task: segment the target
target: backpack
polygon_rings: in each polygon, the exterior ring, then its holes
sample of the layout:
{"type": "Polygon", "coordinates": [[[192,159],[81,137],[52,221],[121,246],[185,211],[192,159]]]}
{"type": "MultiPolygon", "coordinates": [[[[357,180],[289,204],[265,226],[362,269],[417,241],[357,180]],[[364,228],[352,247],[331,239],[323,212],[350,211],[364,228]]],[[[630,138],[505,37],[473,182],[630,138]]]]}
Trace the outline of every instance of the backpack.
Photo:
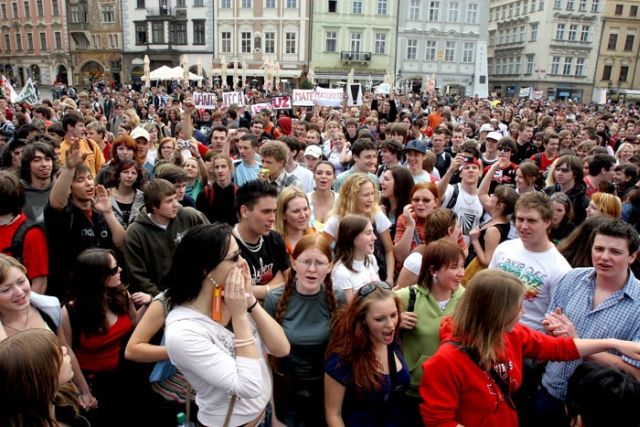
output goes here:
{"type": "Polygon", "coordinates": [[[24,264],[23,259],[24,239],[27,233],[32,229],[36,227],[40,229],[44,232],[43,227],[39,224],[36,223],[29,220],[26,220],[18,227],[13,236],[12,241],[10,246],[2,249],[2,253],[6,254],[11,256],[20,262],[24,264]]]}
{"type": "Polygon", "coordinates": [[[454,187],[453,193],[446,207],[448,209],[453,209],[453,208],[456,204],[460,191],[460,184],[455,184],[454,187]]]}
{"type": "Polygon", "coordinates": [[[540,170],[541,166],[542,153],[536,153],[534,161],[536,165],[537,165],[540,170]]]}

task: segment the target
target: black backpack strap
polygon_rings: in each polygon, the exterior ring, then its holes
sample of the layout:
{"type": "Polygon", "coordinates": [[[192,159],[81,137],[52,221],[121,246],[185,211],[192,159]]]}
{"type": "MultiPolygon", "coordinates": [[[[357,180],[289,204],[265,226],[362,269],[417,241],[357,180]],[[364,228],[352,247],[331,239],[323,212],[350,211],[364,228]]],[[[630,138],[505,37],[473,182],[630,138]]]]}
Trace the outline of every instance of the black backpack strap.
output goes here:
{"type": "Polygon", "coordinates": [[[448,203],[446,207],[448,209],[453,209],[453,208],[456,204],[460,191],[460,184],[455,184],[452,196],[448,203]]]}
{"type": "Polygon", "coordinates": [[[415,308],[416,298],[417,294],[415,289],[412,285],[410,288],[409,286],[409,297],[407,309],[406,311],[409,312],[413,312],[415,308]]]}
{"type": "Polygon", "coordinates": [[[28,220],[26,220],[19,226],[14,234],[12,239],[11,246],[7,248],[2,249],[2,253],[7,253],[17,260],[23,263],[23,259],[24,239],[27,233],[33,228],[37,227],[44,231],[42,227],[38,224],[28,220]]]}
{"type": "Polygon", "coordinates": [[[205,187],[205,195],[207,202],[207,206],[210,210],[213,206],[215,191],[213,185],[213,183],[209,184],[205,187]]]}

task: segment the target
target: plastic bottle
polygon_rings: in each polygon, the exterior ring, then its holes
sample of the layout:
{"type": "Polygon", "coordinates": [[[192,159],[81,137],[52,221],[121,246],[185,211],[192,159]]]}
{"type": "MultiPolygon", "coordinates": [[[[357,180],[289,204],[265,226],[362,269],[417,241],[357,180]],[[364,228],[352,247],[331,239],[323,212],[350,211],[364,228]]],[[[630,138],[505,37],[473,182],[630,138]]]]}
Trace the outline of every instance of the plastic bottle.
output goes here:
{"type": "Polygon", "coordinates": [[[177,427],[186,427],[186,414],[183,412],[181,412],[177,414],[177,427]]]}

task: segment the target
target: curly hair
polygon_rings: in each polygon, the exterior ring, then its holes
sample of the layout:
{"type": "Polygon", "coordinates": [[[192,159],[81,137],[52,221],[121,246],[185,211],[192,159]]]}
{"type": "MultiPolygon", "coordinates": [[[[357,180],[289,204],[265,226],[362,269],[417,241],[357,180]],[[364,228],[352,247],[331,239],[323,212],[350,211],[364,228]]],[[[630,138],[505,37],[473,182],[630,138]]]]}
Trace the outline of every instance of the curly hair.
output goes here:
{"type": "MultiPolygon", "coordinates": [[[[340,196],[334,208],[330,213],[342,218],[348,214],[359,214],[356,210],[357,204],[357,194],[362,186],[370,183],[376,192],[377,193],[375,184],[367,174],[359,173],[354,173],[346,179],[340,189],[340,196]]],[[[371,209],[366,215],[369,219],[373,221],[375,215],[380,209],[376,198],[371,209]]]]}

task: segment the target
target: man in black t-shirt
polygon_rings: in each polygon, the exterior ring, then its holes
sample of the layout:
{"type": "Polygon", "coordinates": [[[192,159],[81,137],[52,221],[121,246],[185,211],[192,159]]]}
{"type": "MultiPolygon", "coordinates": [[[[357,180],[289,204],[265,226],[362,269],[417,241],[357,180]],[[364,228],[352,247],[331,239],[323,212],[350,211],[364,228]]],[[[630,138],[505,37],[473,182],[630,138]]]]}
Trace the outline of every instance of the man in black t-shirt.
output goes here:
{"type": "Polygon", "coordinates": [[[271,229],[275,222],[277,191],[276,187],[272,184],[257,180],[247,182],[237,190],[235,201],[235,207],[239,222],[234,228],[234,235],[238,243],[242,257],[248,262],[252,281],[255,286],[253,290],[256,299],[264,300],[269,291],[283,285],[290,264],[283,237],[271,229]]]}

